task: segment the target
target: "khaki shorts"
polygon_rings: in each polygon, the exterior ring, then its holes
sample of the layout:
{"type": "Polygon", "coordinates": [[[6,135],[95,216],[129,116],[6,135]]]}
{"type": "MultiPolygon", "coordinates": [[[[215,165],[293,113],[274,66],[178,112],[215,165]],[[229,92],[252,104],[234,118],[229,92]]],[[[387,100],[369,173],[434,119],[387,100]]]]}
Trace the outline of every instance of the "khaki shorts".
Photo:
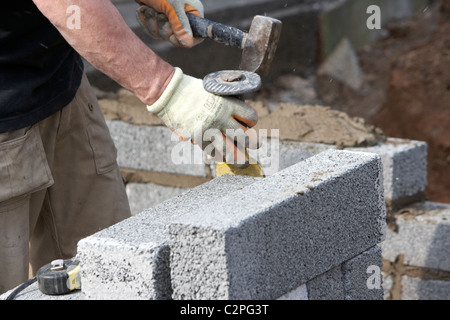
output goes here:
{"type": "Polygon", "coordinates": [[[117,152],[94,94],[85,75],[84,75],[81,85],[73,101],[59,112],[31,127],[0,134],[0,294],[27,280],[30,273],[35,274],[37,269],[55,259],[65,259],[75,257],[77,242],[83,238],[131,216],[123,180],[116,161],[117,152]]]}

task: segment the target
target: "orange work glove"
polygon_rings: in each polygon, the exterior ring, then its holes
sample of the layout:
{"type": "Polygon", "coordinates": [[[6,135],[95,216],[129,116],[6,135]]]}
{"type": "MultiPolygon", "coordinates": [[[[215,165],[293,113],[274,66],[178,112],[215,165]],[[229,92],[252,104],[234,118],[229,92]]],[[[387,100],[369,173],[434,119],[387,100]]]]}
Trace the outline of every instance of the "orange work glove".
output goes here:
{"type": "Polygon", "coordinates": [[[198,0],[137,0],[135,1],[142,6],[137,9],[138,20],[141,25],[148,34],[157,39],[162,39],[170,42],[177,47],[185,47],[190,48],[204,40],[201,38],[194,38],[186,13],[193,14],[203,18],[203,4],[198,0]]]}

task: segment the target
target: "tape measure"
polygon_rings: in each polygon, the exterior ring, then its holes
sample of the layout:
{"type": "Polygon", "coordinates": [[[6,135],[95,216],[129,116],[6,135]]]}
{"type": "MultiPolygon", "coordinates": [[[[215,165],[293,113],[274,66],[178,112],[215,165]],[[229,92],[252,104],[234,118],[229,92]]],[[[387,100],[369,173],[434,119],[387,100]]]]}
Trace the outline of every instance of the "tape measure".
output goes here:
{"type": "Polygon", "coordinates": [[[80,262],[75,259],[61,260],[55,260],[39,269],[36,275],[39,290],[45,294],[50,295],[59,295],[66,294],[74,290],[81,288],[80,273],[80,262]]]}
{"type": "Polygon", "coordinates": [[[9,294],[6,300],[12,300],[23,290],[32,284],[37,281],[39,289],[42,293],[49,295],[59,295],[66,294],[74,290],[81,288],[80,273],[80,264],[78,260],[74,259],[65,260],[59,259],[61,260],[55,260],[39,269],[35,277],[32,278],[20,285],[9,294]]]}

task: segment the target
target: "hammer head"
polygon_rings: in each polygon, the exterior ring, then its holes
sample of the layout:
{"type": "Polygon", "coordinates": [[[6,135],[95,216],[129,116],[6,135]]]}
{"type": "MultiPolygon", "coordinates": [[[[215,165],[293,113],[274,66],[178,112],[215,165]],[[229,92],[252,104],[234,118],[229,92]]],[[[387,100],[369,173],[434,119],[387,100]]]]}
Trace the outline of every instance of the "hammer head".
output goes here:
{"type": "Polygon", "coordinates": [[[272,63],[281,33],[282,25],[281,21],[273,18],[258,15],[254,17],[249,31],[243,43],[243,49],[240,67],[241,70],[254,72],[260,75],[265,75],[268,73],[271,63],[272,63]]]}

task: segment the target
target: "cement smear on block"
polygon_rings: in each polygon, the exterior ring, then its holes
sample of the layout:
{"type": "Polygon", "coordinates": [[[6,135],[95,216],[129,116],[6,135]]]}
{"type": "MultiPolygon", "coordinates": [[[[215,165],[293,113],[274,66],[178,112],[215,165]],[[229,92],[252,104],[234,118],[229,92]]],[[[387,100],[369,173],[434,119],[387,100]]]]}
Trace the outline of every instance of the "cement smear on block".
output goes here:
{"type": "MultiPolygon", "coordinates": [[[[298,105],[291,103],[281,103],[276,110],[260,118],[255,130],[264,129],[280,129],[280,140],[288,140],[336,145],[338,148],[351,147],[364,147],[376,145],[378,143],[386,140],[384,135],[379,129],[367,124],[362,118],[352,118],[345,113],[336,110],[332,110],[330,107],[303,105],[298,105]]],[[[254,103],[247,101],[250,105],[254,105],[254,103]]]]}

